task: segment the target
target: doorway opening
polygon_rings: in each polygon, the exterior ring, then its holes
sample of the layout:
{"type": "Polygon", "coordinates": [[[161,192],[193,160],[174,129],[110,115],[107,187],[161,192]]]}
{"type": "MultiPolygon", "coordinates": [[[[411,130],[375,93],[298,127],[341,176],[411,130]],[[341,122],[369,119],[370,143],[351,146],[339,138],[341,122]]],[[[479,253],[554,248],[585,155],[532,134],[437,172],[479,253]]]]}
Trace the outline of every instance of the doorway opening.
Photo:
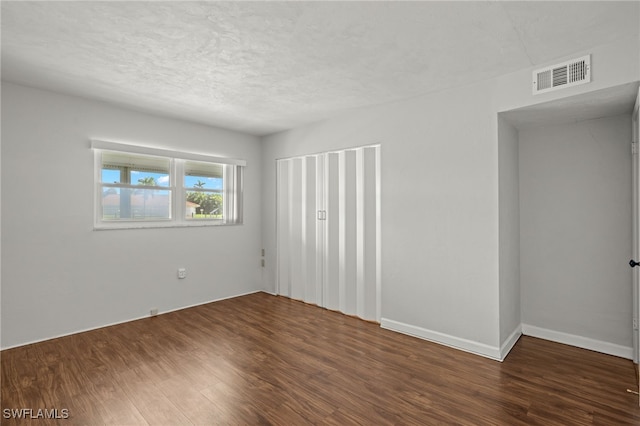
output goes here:
{"type": "Polygon", "coordinates": [[[632,255],[632,157],[631,152],[632,114],[638,93],[638,82],[499,113],[498,118],[499,134],[500,204],[500,277],[501,342],[518,323],[523,334],[598,351],[638,361],[638,331],[633,329],[633,319],[638,317],[638,290],[628,263],[632,255]]]}

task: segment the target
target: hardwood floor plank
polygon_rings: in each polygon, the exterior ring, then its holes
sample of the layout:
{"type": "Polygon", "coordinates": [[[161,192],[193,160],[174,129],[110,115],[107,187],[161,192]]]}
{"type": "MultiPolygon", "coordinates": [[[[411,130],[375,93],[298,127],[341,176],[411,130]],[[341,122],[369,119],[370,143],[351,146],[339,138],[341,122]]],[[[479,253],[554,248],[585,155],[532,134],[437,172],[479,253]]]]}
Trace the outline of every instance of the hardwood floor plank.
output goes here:
{"type": "Polygon", "coordinates": [[[195,386],[184,386],[184,379],[179,377],[173,377],[173,378],[165,380],[158,384],[159,389],[170,401],[179,401],[179,409],[182,414],[189,419],[189,421],[195,425],[208,424],[220,424],[220,420],[219,412],[216,406],[200,392],[202,388],[195,386]]]}
{"type": "Polygon", "coordinates": [[[177,406],[175,402],[170,400],[161,392],[153,381],[144,379],[142,375],[133,370],[127,370],[116,375],[115,380],[125,397],[132,403],[148,424],[171,424],[188,425],[193,424],[182,413],[181,409],[177,406]]]}
{"type": "Polygon", "coordinates": [[[522,336],[503,363],[386,330],[372,323],[285,298],[258,293],[0,352],[3,408],[67,408],[71,417],[66,420],[28,420],[2,419],[2,424],[128,425],[163,424],[340,424],[577,425],[640,424],[638,397],[625,391],[637,387],[635,366],[628,360],[538,339],[522,336]]]}

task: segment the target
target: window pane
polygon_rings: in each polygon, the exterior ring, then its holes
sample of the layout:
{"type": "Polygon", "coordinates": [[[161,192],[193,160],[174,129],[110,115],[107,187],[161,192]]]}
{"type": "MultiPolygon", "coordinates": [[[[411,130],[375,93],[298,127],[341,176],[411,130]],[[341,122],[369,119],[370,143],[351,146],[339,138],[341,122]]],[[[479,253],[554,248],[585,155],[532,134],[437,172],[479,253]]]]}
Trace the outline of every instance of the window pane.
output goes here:
{"type": "Polygon", "coordinates": [[[103,187],[102,194],[102,220],[146,220],[171,219],[171,190],[117,188],[109,188],[103,187]]]}
{"type": "Polygon", "coordinates": [[[205,191],[186,191],[186,208],[185,210],[187,219],[223,219],[223,198],[222,193],[205,191]]]}
{"type": "Polygon", "coordinates": [[[156,186],[162,186],[166,187],[169,186],[169,173],[161,173],[142,171],[135,170],[131,170],[131,183],[135,185],[156,186]]]}
{"type": "Polygon", "coordinates": [[[185,188],[203,189],[222,190],[223,185],[223,181],[222,177],[215,177],[199,176],[185,175],[185,188]]]}
{"type": "Polygon", "coordinates": [[[185,164],[185,175],[184,184],[185,188],[205,189],[218,190],[222,190],[223,186],[223,165],[214,163],[210,163],[187,161],[185,164]]]}
{"type": "Polygon", "coordinates": [[[106,169],[102,168],[101,182],[106,183],[121,183],[121,179],[120,170],[118,169],[106,169]]]}
{"type": "Polygon", "coordinates": [[[158,186],[168,187],[170,184],[169,174],[170,164],[170,159],[158,157],[140,155],[127,153],[109,152],[102,153],[102,174],[101,178],[103,183],[123,183],[135,185],[158,186]]]}

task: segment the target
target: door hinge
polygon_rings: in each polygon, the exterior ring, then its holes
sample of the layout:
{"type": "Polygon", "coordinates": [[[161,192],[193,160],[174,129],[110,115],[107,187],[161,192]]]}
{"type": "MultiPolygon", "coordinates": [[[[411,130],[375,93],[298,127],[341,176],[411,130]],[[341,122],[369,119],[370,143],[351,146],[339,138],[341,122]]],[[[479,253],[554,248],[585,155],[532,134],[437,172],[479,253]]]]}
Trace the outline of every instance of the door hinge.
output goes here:
{"type": "Polygon", "coordinates": [[[631,151],[632,155],[634,155],[638,154],[638,143],[632,142],[631,145],[631,151]]]}

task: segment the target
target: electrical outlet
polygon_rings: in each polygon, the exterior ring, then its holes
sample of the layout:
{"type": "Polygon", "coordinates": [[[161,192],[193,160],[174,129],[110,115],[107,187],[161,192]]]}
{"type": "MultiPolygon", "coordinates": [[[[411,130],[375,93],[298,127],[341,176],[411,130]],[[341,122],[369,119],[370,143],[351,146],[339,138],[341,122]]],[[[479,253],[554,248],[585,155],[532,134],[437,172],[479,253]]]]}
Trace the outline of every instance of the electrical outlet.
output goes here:
{"type": "Polygon", "coordinates": [[[633,330],[638,330],[638,318],[633,318],[633,330]]]}
{"type": "Polygon", "coordinates": [[[154,316],[158,315],[158,308],[151,308],[150,311],[150,316],[154,316]]]}
{"type": "Polygon", "coordinates": [[[185,279],[187,275],[187,273],[185,268],[179,268],[177,272],[177,275],[179,279],[185,279]]]}

